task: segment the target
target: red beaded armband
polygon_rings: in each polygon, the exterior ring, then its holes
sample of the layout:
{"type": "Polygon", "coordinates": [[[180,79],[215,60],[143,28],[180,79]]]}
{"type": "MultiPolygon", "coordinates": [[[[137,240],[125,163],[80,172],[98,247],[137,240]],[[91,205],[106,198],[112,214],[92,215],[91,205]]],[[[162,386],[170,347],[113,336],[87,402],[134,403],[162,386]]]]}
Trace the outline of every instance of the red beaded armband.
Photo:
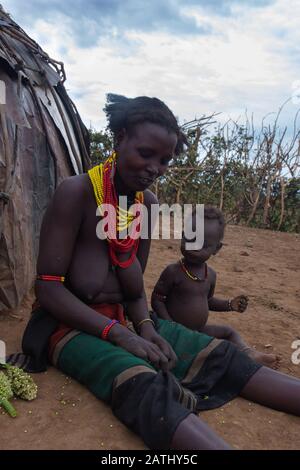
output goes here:
{"type": "Polygon", "coordinates": [[[43,275],[37,275],[36,279],[38,280],[51,281],[55,281],[62,282],[62,284],[65,280],[65,277],[63,276],[44,275],[43,275]]]}
{"type": "Polygon", "coordinates": [[[114,319],[115,320],[112,320],[106,325],[101,334],[101,338],[104,340],[107,340],[107,337],[109,332],[114,325],[120,323],[119,321],[114,319]]]}

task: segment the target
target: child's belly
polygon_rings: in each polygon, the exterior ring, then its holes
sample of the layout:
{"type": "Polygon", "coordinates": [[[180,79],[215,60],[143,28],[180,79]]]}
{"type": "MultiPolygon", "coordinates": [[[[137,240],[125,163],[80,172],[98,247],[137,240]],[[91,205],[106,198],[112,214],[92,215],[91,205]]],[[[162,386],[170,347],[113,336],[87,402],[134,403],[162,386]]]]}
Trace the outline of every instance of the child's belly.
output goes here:
{"type": "Polygon", "coordinates": [[[166,306],[169,314],[173,320],[189,328],[194,330],[198,330],[202,329],[205,325],[207,321],[209,312],[207,297],[203,297],[202,295],[194,295],[193,297],[189,296],[186,298],[177,296],[179,295],[173,294],[167,299],[166,306]]]}

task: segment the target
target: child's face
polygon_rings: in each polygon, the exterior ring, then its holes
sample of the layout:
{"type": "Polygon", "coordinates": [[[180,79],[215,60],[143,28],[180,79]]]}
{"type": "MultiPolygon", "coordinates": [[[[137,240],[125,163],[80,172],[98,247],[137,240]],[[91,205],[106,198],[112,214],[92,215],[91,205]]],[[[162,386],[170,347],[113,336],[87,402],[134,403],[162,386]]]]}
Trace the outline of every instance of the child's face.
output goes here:
{"type": "Polygon", "coordinates": [[[189,242],[190,243],[196,240],[188,240],[183,236],[181,243],[181,252],[184,257],[188,262],[196,264],[201,264],[207,261],[211,256],[216,254],[222,247],[222,231],[218,221],[214,219],[212,220],[205,220],[204,233],[204,240],[203,247],[199,250],[186,250],[186,243],[189,242]]]}

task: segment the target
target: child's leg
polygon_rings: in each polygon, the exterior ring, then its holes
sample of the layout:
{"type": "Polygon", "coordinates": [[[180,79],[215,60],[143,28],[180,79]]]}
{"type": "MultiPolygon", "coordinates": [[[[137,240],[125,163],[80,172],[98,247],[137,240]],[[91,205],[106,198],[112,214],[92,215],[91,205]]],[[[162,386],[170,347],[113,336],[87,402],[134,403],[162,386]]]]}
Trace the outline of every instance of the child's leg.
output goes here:
{"type": "Polygon", "coordinates": [[[219,339],[225,339],[235,344],[240,350],[244,352],[257,362],[264,365],[271,366],[275,364],[278,360],[277,356],[273,354],[268,354],[257,351],[249,346],[233,328],[229,326],[225,325],[211,325],[209,324],[204,326],[201,330],[201,332],[219,339]]]}
{"type": "Polygon", "coordinates": [[[200,331],[210,336],[220,339],[225,339],[232,342],[236,345],[241,349],[248,347],[246,343],[242,340],[241,336],[231,327],[226,325],[220,325],[206,324],[200,331]]]}
{"type": "Polygon", "coordinates": [[[261,367],[250,379],[240,394],[243,398],[277,410],[300,416],[300,379],[287,375],[266,367],[261,367]]]}

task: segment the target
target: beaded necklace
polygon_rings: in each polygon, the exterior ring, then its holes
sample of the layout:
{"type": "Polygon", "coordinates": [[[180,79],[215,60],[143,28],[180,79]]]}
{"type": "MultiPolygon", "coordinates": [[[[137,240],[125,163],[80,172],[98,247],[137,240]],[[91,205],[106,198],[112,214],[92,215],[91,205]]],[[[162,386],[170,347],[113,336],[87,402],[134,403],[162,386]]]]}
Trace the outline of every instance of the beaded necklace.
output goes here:
{"type": "Polygon", "coordinates": [[[207,278],[208,271],[207,269],[207,265],[206,262],[204,268],[205,270],[204,278],[200,278],[197,276],[191,273],[190,272],[186,267],[184,263],[183,259],[180,260],[181,267],[184,272],[188,277],[194,281],[204,282],[207,278]]]}
{"type": "Polygon", "coordinates": [[[107,239],[109,243],[109,254],[113,264],[125,269],[132,264],[135,258],[139,244],[140,236],[131,238],[129,235],[125,238],[119,239],[110,228],[116,226],[117,233],[127,229],[134,220],[138,220],[135,228],[136,232],[140,232],[142,216],[142,205],[144,201],[143,192],[136,192],[134,203],[140,205],[135,215],[122,208],[118,204],[118,199],[114,184],[114,177],[116,165],[116,153],[114,152],[104,163],[96,166],[88,171],[89,176],[92,184],[97,205],[101,209],[102,204],[107,204],[114,207],[115,213],[108,210],[107,215],[108,223],[104,229],[107,228],[107,239]],[[117,252],[124,253],[131,251],[129,259],[125,261],[120,261],[117,256],[117,252]]]}

